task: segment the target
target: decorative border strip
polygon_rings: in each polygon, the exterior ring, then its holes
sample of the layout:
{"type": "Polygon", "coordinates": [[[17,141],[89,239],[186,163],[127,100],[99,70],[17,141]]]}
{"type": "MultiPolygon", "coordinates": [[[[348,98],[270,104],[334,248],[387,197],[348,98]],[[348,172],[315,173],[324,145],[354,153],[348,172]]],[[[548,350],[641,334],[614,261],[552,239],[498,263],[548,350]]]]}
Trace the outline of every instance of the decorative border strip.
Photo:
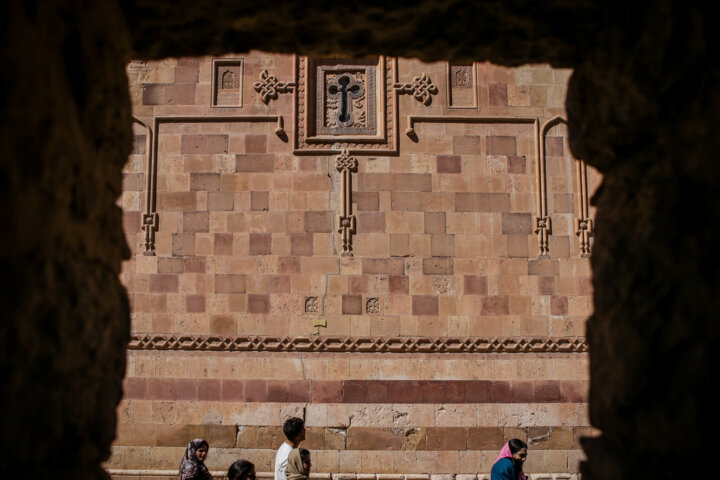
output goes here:
{"type": "Polygon", "coordinates": [[[583,353],[588,352],[588,345],[585,337],[533,338],[515,338],[441,337],[436,338],[422,337],[308,337],[304,336],[292,337],[247,336],[231,337],[191,335],[133,334],[128,345],[129,350],[224,351],[321,352],[404,353],[583,353]]]}
{"type": "MultiPolygon", "coordinates": [[[[490,480],[490,474],[386,474],[376,473],[367,474],[345,473],[310,473],[310,480],[490,480]]],[[[106,469],[111,477],[120,479],[130,477],[142,479],[146,477],[152,478],[165,477],[169,479],[177,477],[177,470],[158,470],[106,469]]],[[[582,475],[578,473],[535,473],[526,475],[529,480],[582,480],[582,475]]],[[[274,472],[257,472],[257,479],[274,479],[274,472]]],[[[212,471],[213,478],[225,479],[227,472],[221,471],[212,471]]]]}

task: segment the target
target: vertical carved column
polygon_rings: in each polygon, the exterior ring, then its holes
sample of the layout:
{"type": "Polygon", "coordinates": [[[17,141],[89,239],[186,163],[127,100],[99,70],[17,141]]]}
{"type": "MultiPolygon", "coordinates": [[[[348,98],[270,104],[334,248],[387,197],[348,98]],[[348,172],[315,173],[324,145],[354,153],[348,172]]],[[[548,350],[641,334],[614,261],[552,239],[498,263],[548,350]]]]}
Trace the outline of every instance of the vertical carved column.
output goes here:
{"type": "Polygon", "coordinates": [[[579,217],[575,218],[575,232],[580,241],[580,252],[581,256],[586,257],[590,254],[590,239],[593,235],[593,221],[589,216],[589,206],[587,180],[587,164],[582,160],[576,160],[577,181],[579,192],[578,198],[579,208],[579,217]]]}
{"type": "Polygon", "coordinates": [[[536,210],[538,214],[535,218],[535,228],[534,232],[538,235],[538,240],[539,256],[549,256],[549,236],[551,232],[551,220],[547,211],[547,196],[546,191],[547,187],[546,174],[545,147],[545,136],[550,127],[557,121],[557,117],[543,124],[543,126],[540,130],[539,122],[535,121],[536,153],[535,151],[536,165],[537,191],[536,204],[536,210]]]}
{"type": "Polygon", "coordinates": [[[341,174],[342,213],[339,217],[339,225],[338,232],[342,234],[342,256],[348,256],[352,255],[352,235],[355,231],[356,222],[355,217],[352,213],[352,184],[351,173],[357,171],[358,162],[355,158],[350,156],[348,150],[344,150],[341,154],[336,157],[336,168],[341,174]]]}

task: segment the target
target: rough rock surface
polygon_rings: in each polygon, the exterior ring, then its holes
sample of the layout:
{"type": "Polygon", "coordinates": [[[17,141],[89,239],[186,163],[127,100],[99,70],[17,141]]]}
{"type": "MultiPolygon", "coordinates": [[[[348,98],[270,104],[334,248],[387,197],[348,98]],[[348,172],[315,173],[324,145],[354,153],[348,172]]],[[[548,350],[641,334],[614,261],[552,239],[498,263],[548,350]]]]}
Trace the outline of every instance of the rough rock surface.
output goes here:
{"type": "Polygon", "coordinates": [[[587,328],[591,344],[591,418],[604,435],[587,443],[586,478],[693,478],[704,470],[706,461],[688,462],[688,453],[708,450],[717,429],[710,376],[717,368],[719,283],[714,244],[720,201],[716,193],[720,172],[714,157],[720,142],[713,129],[720,114],[717,64],[710,50],[719,37],[708,8],[695,3],[663,0],[633,4],[616,2],[422,1],[403,8],[381,4],[286,2],[280,5],[242,2],[142,1],[129,2],[10,2],[2,19],[2,128],[0,132],[0,172],[3,212],[0,258],[7,281],[2,296],[1,352],[3,449],[0,471],[17,470],[29,478],[52,471],[55,478],[98,478],[113,436],[128,329],[128,306],[116,275],[127,252],[121,232],[120,210],[113,204],[120,191],[120,168],[130,150],[129,100],[123,68],[128,59],[225,53],[253,49],[301,53],[392,54],[430,59],[475,59],[511,65],[537,61],[575,69],[568,96],[571,143],[575,154],[601,170],[606,180],[598,196],[597,239],[593,258],[596,313],[587,328]]]}

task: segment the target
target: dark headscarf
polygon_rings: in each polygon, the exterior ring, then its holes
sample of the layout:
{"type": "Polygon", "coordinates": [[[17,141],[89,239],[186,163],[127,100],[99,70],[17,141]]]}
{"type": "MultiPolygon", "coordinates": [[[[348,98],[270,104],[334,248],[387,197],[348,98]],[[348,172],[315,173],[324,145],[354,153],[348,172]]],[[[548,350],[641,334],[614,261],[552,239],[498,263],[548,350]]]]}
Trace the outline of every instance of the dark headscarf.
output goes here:
{"type": "Polygon", "coordinates": [[[213,478],[204,464],[204,463],[199,460],[196,455],[197,450],[203,446],[209,448],[208,442],[203,439],[194,439],[189,443],[180,465],[179,471],[178,480],[212,480],[213,478]]]}

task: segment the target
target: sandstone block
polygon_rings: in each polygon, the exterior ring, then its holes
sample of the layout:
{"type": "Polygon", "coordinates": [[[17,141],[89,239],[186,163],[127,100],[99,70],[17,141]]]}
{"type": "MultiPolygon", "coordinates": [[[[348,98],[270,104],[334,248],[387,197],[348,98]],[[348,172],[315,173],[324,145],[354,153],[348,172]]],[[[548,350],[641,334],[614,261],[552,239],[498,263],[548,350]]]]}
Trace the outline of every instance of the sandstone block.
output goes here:
{"type": "Polygon", "coordinates": [[[203,134],[201,135],[183,135],[181,138],[180,153],[185,154],[222,154],[228,152],[228,135],[210,134],[203,134]]]}
{"type": "Polygon", "coordinates": [[[247,307],[248,313],[259,314],[264,314],[269,313],[270,309],[270,300],[269,295],[261,294],[248,294],[247,299],[247,307]]]}
{"type": "Polygon", "coordinates": [[[437,296],[423,295],[412,295],[412,315],[439,315],[439,304],[437,296]]]}
{"type": "Polygon", "coordinates": [[[240,154],[236,156],[235,171],[239,173],[275,172],[275,156],[270,154],[262,154],[244,155],[240,154]]]}
{"type": "Polygon", "coordinates": [[[222,294],[245,293],[246,289],[246,276],[243,274],[215,274],[215,293],[222,294]]]}
{"type": "Polygon", "coordinates": [[[460,155],[437,155],[436,160],[437,174],[456,174],[462,172],[462,164],[460,155]]]}

